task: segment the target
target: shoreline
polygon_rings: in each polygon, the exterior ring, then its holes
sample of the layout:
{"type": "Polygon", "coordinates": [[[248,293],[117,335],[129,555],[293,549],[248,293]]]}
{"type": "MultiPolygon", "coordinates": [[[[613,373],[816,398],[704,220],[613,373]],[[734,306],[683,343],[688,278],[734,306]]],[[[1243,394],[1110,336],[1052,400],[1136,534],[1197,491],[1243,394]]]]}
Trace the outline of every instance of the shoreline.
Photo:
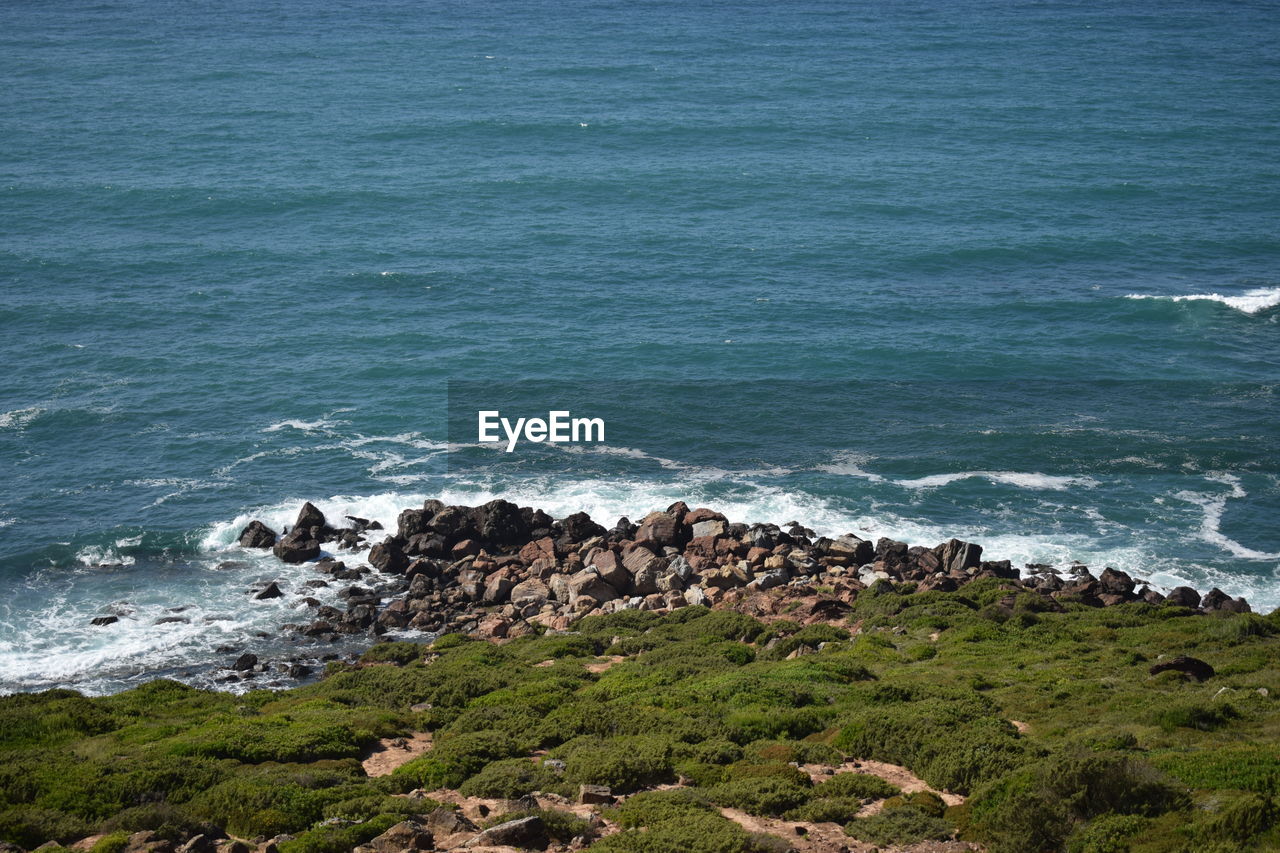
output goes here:
{"type": "MultiPolygon", "coordinates": [[[[510,639],[543,630],[563,631],[581,617],[632,610],[666,613],[695,604],[769,617],[801,608],[834,616],[848,611],[860,592],[880,583],[911,586],[912,591],[954,592],[974,581],[995,577],[1019,590],[1039,593],[1052,608],[1074,603],[1098,608],[1138,601],[1183,607],[1198,613],[1252,613],[1244,597],[1233,598],[1215,588],[1204,594],[1185,585],[1161,594],[1147,581],[1109,567],[1096,574],[1079,562],[1064,571],[1042,564],[1026,565],[1026,575],[1007,561],[983,561],[982,546],[953,538],[930,548],[880,537],[875,543],[850,534],[822,538],[798,522],[782,525],[734,522],[714,509],[677,503],[634,522],[624,517],[608,529],[581,512],[556,520],[541,510],[497,499],[480,506],[447,505],[433,499],[400,513],[396,525],[349,566],[341,557],[377,539],[383,525],[348,516],[349,527],[334,528],[315,505],[305,502],[294,525],[277,534],[260,521],[250,521],[237,539],[243,547],[270,549],[284,562],[308,564],[330,579],[316,578],[294,590],[316,617],[305,623],[286,623],[281,630],[320,641],[364,633],[375,641],[388,631],[407,629],[433,634],[459,632],[486,639],[510,639]],[[348,583],[338,594],[348,602],[344,612],[305,596],[308,586],[348,583]],[[337,543],[333,553],[320,555],[328,543],[337,543]]],[[[287,594],[275,580],[253,594],[258,599],[287,594]]]]}

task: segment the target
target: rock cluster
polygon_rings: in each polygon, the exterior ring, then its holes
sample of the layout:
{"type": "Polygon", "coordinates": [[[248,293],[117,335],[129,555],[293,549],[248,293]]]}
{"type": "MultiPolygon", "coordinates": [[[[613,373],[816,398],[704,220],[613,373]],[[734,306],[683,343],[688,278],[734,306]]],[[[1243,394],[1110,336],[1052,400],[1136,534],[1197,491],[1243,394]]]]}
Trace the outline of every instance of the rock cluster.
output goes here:
{"type": "MultiPolygon", "coordinates": [[[[825,538],[795,522],[785,525],[735,523],[715,510],[678,503],[635,522],[623,517],[608,529],[581,512],[557,520],[542,511],[498,499],[477,507],[449,506],[433,499],[399,514],[396,532],[369,548],[365,565],[349,565],[319,551],[326,542],[356,554],[378,523],[352,518],[351,528],[333,529],[315,506],[305,503],[294,526],[270,545],[261,522],[249,523],[240,540],[249,547],[271,547],[286,563],[315,558],[314,567],[330,579],[307,582],[316,585],[351,582],[339,592],[346,609],[302,598],[313,611],[311,621],[287,627],[308,637],[322,638],[407,628],[431,632],[462,631],[497,639],[531,632],[533,622],[561,631],[584,615],[630,609],[662,611],[693,605],[732,607],[765,617],[783,603],[808,598],[800,614],[813,620],[841,618],[860,591],[878,582],[915,583],[917,590],[953,591],[979,578],[1000,577],[1013,587],[1041,593],[1050,603],[1068,599],[1097,607],[1132,601],[1163,602],[1208,611],[1249,612],[1249,605],[1216,589],[1205,595],[1180,586],[1166,596],[1123,572],[1108,567],[1096,576],[1079,564],[1064,573],[1048,566],[1030,564],[1026,581],[1009,561],[983,561],[981,546],[956,539],[929,548],[883,538],[873,542],[851,534],[825,538]]],[[[274,583],[256,595],[263,599],[282,593],[274,583]]]]}

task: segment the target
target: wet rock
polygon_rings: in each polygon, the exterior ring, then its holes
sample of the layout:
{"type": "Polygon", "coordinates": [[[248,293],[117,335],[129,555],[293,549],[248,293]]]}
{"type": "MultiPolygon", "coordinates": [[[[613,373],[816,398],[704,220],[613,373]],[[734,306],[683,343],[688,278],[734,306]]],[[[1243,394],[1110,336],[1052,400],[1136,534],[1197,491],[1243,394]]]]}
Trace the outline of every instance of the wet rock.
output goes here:
{"type": "Polygon", "coordinates": [[[90,624],[94,626],[104,626],[113,624],[119,621],[119,617],[112,615],[106,616],[96,617],[90,620],[90,624]]]}
{"type": "Polygon", "coordinates": [[[252,670],[258,663],[258,659],[256,655],[251,653],[245,653],[240,656],[233,664],[231,668],[238,672],[242,672],[252,670]]]}
{"type": "Polygon", "coordinates": [[[300,663],[292,663],[287,670],[287,674],[291,677],[297,679],[303,678],[311,674],[313,671],[311,667],[300,663]]]}
{"type": "Polygon", "coordinates": [[[395,538],[389,537],[383,542],[374,546],[370,551],[367,559],[370,565],[382,572],[397,574],[402,573],[409,567],[409,559],[395,538]]]}
{"type": "Polygon", "coordinates": [[[1212,666],[1206,662],[1196,658],[1187,656],[1179,656],[1170,660],[1158,663],[1149,668],[1149,673],[1153,675],[1169,670],[1182,672],[1198,681],[1202,682],[1215,676],[1216,672],[1212,666]]]}
{"type": "Polygon", "coordinates": [[[254,595],[254,600],[266,600],[283,597],[284,593],[280,589],[277,583],[273,581],[258,593],[254,595]]]}
{"type": "Polygon", "coordinates": [[[276,533],[260,521],[254,519],[243,529],[239,537],[239,544],[244,547],[265,549],[270,548],[274,545],[277,539],[276,533]]]}
{"type": "Polygon", "coordinates": [[[276,542],[273,549],[273,553],[284,562],[294,564],[300,563],[317,558],[320,554],[320,542],[311,536],[309,529],[297,528],[276,542]]]}
{"type": "Polygon", "coordinates": [[[397,537],[405,541],[429,531],[431,519],[433,514],[424,509],[406,509],[400,513],[397,519],[397,537]]]}
{"type": "Polygon", "coordinates": [[[477,531],[480,539],[487,544],[501,548],[521,544],[528,533],[524,517],[517,505],[505,500],[497,499],[485,504],[476,511],[477,520],[477,531]]]}
{"type": "Polygon", "coordinates": [[[326,518],[321,511],[310,502],[306,502],[301,509],[294,525],[294,529],[298,529],[309,530],[316,527],[323,528],[327,526],[326,518]]]}
{"type": "Polygon", "coordinates": [[[980,566],[982,550],[981,546],[956,539],[952,539],[935,549],[942,562],[943,570],[949,572],[966,570],[980,566]]]}

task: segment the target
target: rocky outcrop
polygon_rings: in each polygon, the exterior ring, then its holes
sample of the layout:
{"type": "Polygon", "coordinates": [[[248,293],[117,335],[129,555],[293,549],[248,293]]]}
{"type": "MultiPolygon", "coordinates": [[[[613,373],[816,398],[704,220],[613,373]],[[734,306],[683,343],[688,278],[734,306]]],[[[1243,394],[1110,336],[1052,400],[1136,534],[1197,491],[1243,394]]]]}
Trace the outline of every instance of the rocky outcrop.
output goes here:
{"type": "Polygon", "coordinates": [[[249,548],[267,549],[274,545],[277,539],[276,533],[260,521],[254,519],[241,532],[238,541],[241,546],[249,548]]]}
{"type": "Polygon", "coordinates": [[[1203,682],[1215,676],[1216,672],[1210,664],[1197,658],[1185,656],[1179,656],[1170,660],[1157,663],[1149,668],[1149,673],[1154,675],[1167,671],[1176,671],[1184,673],[1197,681],[1203,682]]]}

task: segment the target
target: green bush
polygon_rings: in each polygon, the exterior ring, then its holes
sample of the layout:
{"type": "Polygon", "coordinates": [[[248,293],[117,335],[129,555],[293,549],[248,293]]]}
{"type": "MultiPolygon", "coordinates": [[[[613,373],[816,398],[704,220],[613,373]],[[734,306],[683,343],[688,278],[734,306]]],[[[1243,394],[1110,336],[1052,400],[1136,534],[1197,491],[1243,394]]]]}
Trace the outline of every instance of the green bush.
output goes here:
{"type": "Polygon", "coordinates": [[[671,820],[677,820],[704,813],[714,813],[716,809],[702,792],[685,789],[669,789],[671,790],[643,792],[627,798],[612,811],[612,817],[623,828],[645,827],[671,820]]]}
{"type": "Polygon", "coordinates": [[[833,775],[815,786],[813,792],[814,798],[842,797],[883,799],[900,794],[900,789],[888,782],[874,775],[861,773],[846,772],[833,775]]]}
{"type": "Polygon", "coordinates": [[[465,796],[505,799],[515,799],[537,791],[555,793],[565,796],[572,795],[572,787],[564,782],[559,775],[549,769],[526,758],[518,758],[498,761],[489,764],[462,784],[459,791],[465,796]]]}
{"type": "Polygon", "coordinates": [[[882,846],[912,844],[930,840],[946,840],[953,834],[954,828],[944,820],[928,815],[912,806],[882,811],[865,818],[859,818],[847,824],[845,830],[847,834],[862,841],[882,846]]]}
{"type": "Polygon", "coordinates": [[[580,738],[552,752],[566,761],[565,778],[567,782],[606,785],[618,793],[628,793],[641,788],[672,781],[674,777],[671,740],[656,736],[620,736],[608,740],[592,737],[580,738]]]}
{"type": "Polygon", "coordinates": [[[833,822],[844,824],[854,819],[863,806],[862,801],[855,797],[832,796],[820,799],[814,799],[804,805],[787,811],[783,816],[789,820],[819,822],[833,822]]]}
{"type": "Polygon", "coordinates": [[[324,825],[300,833],[293,840],[282,842],[279,846],[280,853],[345,853],[385,832],[404,819],[403,815],[379,815],[371,820],[353,825],[324,825]]]}
{"type": "Polygon", "coordinates": [[[777,816],[808,803],[812,789],[798,784],[795,780],[779,775],[764,775],[733,778],[729,781],[716,786],[708,792],[712,800],[724,806],[737,808],[752,814],[766,816],[777,816]]]}
{"type": "Polygon", "coordinates": [[[750,835],[736,823],[714,813],[694,813],[648,825],[643,829],[632,829],[602,838],[589,848],[594,853],[691,853],[782,853],[789,848],[784,844],[779,849],[778,840],[750,835]]]}
{"type": "Polygon", "coordinates": [[[372,663],[388,662],[403,666],[422,658],[424,646],[414,642],[397,641],[399,642],[384,642],[378,643],[369,648],[361,657],[361,662],[372,663]]]}
{"type": "Polygon", "coordinates": [[[1130,853],[1130,839],[1145,828],[1149,822],[1146,818],[1130,815],[1109,813],[1100,816],[1079,827],[1068,839],[1066,845],[1066,853],[1130,853]]]}
{"type": "Polygon", "coordinates": [[[1154,722],[1166,731],[1172,731],[1178,728],[1191,728],[1203,731],[1212,731],[1227,725],[1231,720],[1239,718],[1239,714],[1234,707],[1227,703],[1185,702],[1162,708],[1154,713],[1154,722]]]}
{"type": "Polygon", "coordinates": [[[486,767],[489,763],[517,756],[522,752],[521,746],[501,731],[482,730],[474,732],[452,735],[433,744],[431,751],[400,766],[392,774],[402,789],[423,788],[456,788],[486,767]]]}
{"type": "Polygon", "coordinates": [[[89,853],[121,853],[128,845],[129,832],[121,831],[116,831],[103,835],[92,847],[89,853]]]}

